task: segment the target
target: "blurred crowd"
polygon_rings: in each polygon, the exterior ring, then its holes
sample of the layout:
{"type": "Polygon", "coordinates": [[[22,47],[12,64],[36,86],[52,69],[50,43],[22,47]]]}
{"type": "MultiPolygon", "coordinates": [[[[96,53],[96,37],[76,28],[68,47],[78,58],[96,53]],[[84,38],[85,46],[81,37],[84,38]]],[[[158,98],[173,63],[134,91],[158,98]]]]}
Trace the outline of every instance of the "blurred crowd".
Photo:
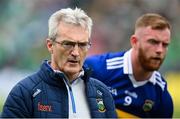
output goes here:
{"type": "Polygon", "coordinates": [[[180,58],[180,54],[176,52],[180,51],[180,26],[180,0],[1,0],[0,3],[0,64],[0,70],[6,67],[14,67],[22,69],[27,69],[31,70],[37,68],[43,59],[48,58],[48,52],[45,45],[45,40],[47,36],[48,32],[48,19],[51,14],[59,9],[66,7],[79,7],[86,11],[88,15],[92,17],[94,23],[91,41],[92,43],[92,47],[90,50],[89,55],[92,55],[102,53],[109,51],[113,52],[121,50],[126,50],[130,48],[129,37],[133,34],[135,21],[138,17],[144,13],[150,12],[154,12],[159,13],[167,18],[171,22],[172,26],[172,38],[172,42],[169,48],[169,52],[161,70],[165,72],[170,71],[180,71],[180,66],[179,62],[180,58]]]}

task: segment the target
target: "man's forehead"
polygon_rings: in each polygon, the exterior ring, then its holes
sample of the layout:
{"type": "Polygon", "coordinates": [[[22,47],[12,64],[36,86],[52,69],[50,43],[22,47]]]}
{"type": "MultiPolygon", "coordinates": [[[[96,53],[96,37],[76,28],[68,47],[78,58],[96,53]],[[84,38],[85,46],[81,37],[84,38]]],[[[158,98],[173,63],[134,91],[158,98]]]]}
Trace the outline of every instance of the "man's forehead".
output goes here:
{"type": "Polygon", "coordinates": [[[148,27],[140,27],[136,29],[135,34],[139,36],[151,34],[152,36],[153,33],[157,33],[157,32],[166,34],[170,36],[170,34],[171,34],[169,29],[168,28],[162,29],[152,29],[152,27],[150,26],[146,26],[148,27]]]}

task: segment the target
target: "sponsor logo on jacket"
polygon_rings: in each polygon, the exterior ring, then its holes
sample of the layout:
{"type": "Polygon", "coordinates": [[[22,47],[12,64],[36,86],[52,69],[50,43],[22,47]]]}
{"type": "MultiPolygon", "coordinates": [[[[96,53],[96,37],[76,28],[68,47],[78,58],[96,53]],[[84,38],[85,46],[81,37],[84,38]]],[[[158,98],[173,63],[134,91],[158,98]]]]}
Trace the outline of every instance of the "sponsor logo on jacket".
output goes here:
{"type": "Polygon", "coordinates": [[[38,111],[51,112],[52,112],[52,106],[50,105],[44,105],[39,102],[38,103],[38,111]]]}

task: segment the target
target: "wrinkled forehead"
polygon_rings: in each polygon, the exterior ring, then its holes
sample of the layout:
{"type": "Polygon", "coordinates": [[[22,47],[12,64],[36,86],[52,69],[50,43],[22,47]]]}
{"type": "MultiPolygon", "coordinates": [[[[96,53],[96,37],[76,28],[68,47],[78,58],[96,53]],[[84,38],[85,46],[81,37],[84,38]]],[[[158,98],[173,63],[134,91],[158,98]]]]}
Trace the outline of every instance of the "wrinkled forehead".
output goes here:
{"type": "Polygon", "coordinates": [[[70,39],[74,40],[83,41],[87,41],[89,40],[88,33],[89,35],[89,31],[83,27],[78,25],[78,26],[73,24],[63,23],[61,23],[58,28],[58,34],[60,38],[65,38],[70,40],[70,39]]]}

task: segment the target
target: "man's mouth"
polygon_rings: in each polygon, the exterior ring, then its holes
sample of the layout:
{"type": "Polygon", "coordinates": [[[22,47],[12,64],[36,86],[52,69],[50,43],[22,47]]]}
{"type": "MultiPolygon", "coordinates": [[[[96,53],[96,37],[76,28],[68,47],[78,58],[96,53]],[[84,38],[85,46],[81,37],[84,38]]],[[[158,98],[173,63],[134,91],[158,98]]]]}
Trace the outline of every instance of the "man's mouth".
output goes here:
{"type": "Polygon", "coordinates": [[[76,60],[68,60],[68,62],[73,63],[78,63],[78,61],[76,60]]]}
{"type": "Polygon", "coordinates": [[[152,61],[157,62],[161,62],[162,60],[162,58],[156,57],[152,58],[152,61]]]}
{"type": "Polygon", "coordinates": [[[161,60],[161,58],[153,58],[151,59],[157,60],[161,60]]]}
{"type": "Polygon", "coordinates": [[[158,57],[154,57],[151,59],[158,60],[162,60],[162,58],[158,57]]]}

